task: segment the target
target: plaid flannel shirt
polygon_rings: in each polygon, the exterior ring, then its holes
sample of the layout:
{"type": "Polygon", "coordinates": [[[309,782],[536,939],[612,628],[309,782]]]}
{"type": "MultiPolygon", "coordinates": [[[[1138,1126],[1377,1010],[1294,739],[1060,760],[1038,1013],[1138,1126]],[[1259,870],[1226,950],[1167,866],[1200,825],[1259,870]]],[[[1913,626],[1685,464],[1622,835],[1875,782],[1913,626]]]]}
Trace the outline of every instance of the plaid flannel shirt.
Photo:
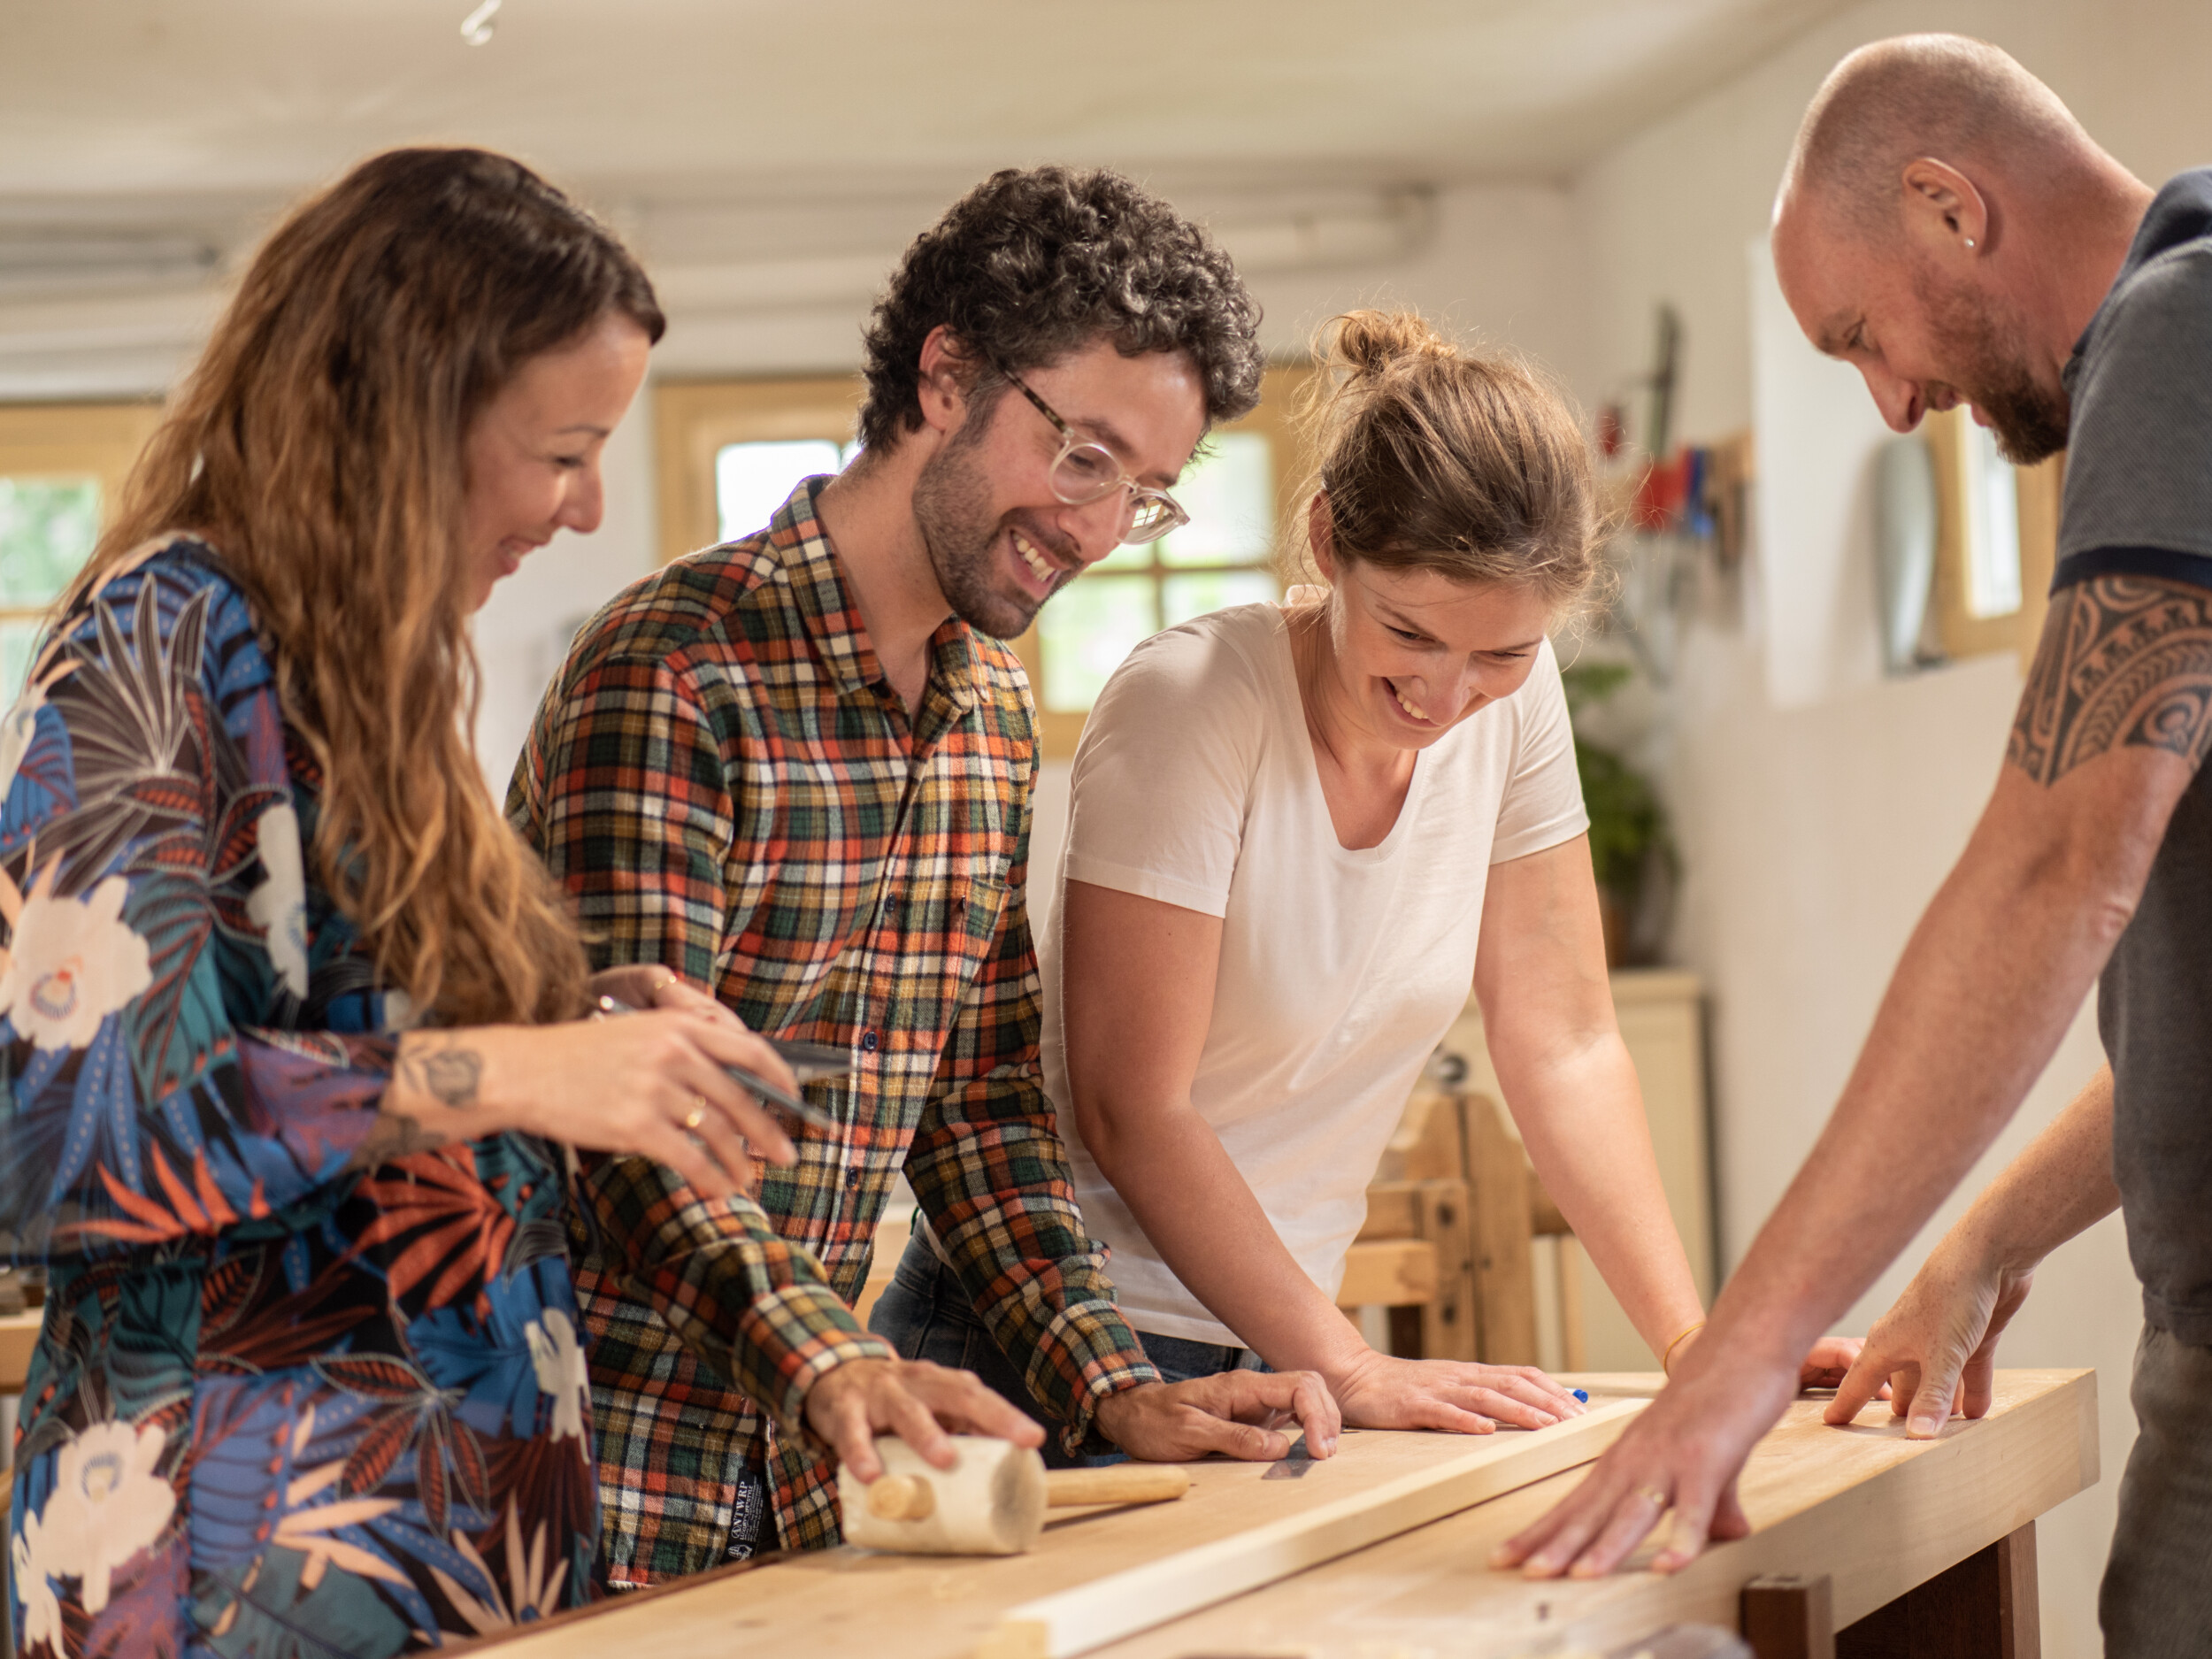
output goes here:
{"type": "Polygon", "coordinates": [[[749,1465],[764,1468],[781,1547],[827,1547],[840,1538],[833,1470],[800,1415],[804,1392],[830,1366],[889,1350],[854,1318],[879,1213],[900,1165],[960,1280],[1071,1449],[1094,1445],[1092,1410],[1103,1395],[1157,1379],[1113,1303],[1102,1248],[1087,1236],[1038,1065],[1039,979],[1023,898],[1035,753],[1028,681],[1011,651],[950,619],[933,636],[926,693],[914,722],[884,677],[813,508],[818,479],[801,485],[762,534],[682,558],[623,593],[583,631],[541,708],[509,798],[509,815],[578,901],[598,964],[660,963],[708,986],[754,1030],[849,1048],[853,1069],[843,1086],[811,1086],[841,1128],[803,1131],[795,1167],[767,1171],[757,1201],[703,1202],[666,1168],[639,1158],[592,1159],[584,1180],[579,1287],[592,1336],[591,1373],[603,1500],[602,1573],[622,1587],[718,1565],[731,1555],[740,1482],[749,1465]]]}

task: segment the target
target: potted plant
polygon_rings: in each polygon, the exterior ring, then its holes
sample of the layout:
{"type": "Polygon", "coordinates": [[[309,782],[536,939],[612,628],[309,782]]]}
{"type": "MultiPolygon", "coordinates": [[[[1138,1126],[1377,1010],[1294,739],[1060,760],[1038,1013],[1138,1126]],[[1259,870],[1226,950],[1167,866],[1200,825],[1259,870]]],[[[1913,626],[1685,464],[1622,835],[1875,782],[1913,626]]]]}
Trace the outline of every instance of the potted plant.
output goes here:
{"type": "Polygon", "coordinates": [[[1627,664],[1599,661],[1577,664],[1563,671],[1562,679],[1575,733],[1577,765],[1590,826],[1588,837],[1604,932],[1608,966],[1619,966],[1655,956],[1664,932],[1664,910],[1678,866],[1663,807],[1649,781],[1612,749],[1586,739],[1582,731],[1584,715],[1615,695],[1634,672],[1627,664]]]}

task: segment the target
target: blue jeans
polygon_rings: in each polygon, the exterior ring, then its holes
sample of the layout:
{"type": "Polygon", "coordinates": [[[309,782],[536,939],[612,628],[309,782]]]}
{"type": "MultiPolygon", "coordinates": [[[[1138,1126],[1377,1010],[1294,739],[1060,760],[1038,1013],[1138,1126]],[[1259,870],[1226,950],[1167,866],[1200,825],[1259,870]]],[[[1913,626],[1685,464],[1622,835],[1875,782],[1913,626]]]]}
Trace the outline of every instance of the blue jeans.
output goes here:
{"type": "MultiPolygon", "coordinates": [[[[1120,1453],[1101,1457],[1069,1455],[1058,1448],[1058,1424],[1046,1417],[1016,1368],[979,1318],[972,1301],[953,1271],[941,1261],[918,1225],[896,1268],[893,1281],[871,1312],[869,1328],[892,1344],[901,1356],[970,1371],[1047,1429],[1044,1457],[1050,1467],[1068,1467],[1122,1461],[1120,1453]]],[[[1248,1348],[1140,1333],[1145,1354],[1167,1382],[1180,1382],[1235,1370],[1267,1370],[1265,1364],[1248,1348]]]]}

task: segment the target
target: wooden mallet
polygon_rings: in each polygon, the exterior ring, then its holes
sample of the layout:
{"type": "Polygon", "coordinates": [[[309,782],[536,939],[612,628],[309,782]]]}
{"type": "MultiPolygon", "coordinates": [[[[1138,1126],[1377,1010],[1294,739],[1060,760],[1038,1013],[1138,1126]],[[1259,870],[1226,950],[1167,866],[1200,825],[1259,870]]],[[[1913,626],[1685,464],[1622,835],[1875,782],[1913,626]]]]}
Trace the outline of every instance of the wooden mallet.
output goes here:
{"type": "Polygon", "coordinates": [[[874,1482],[863,1485],[846,1464],[839,1472],[845,1540],[856,1545],[895,1552],[956,1555],[1012,1555],[1031,1549],[1041,1536],[1047,1508],[1162,1502],[1181,1498],[1189,1488],[1189,1476],[1178,1466],[1130,1463],[1048,1472],[1038,1452],[990,1437],[951,1436],[957,1461],[950,1471],[937,1470],[897,1438],[884,1436],[874,1442],[885,1472],[874,1482]]]}

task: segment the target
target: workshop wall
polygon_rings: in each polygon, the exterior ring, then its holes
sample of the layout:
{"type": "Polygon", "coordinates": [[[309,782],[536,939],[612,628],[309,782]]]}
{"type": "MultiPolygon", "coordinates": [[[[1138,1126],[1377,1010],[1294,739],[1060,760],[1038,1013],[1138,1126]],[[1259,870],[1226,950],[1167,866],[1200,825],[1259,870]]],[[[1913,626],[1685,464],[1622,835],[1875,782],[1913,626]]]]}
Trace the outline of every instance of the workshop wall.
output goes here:
{"type": "MultiPolygon", "coordinates": [[[[1740,593],[1714,595],[1695,621],[1648,747],[1675,810],[1687,879],[1676,933],[1678,956],[1704,974],[1711,989],[1720,1220],[1725,1263],[1738,1261],[1812,1144],[1846,1077],[1910,928],[1963,844],[1995,779],[2021,682],[2011,657],[1982,657],[1908,679],[1839,687],[1797,707],[1777,707],[1757,613],[1758,582],[1792,553],[1770,544],[1740,593]]],[[[1615,150],[1575,180],[1575,219],[1588,238],[1590,396],[1603,396],[1648,364],[1654,307],[1663,299],[1678,308],[1686,334],[1676,431],[1694,442],[1752,424],[1752,241],[1764,233],[1782,164],[1806,102],[1836,59],[1859,43],[1916,29],[1954,29],[1998,42],[2055,88],[2098,139],[2147,181],[2212,160],[2212,105],[2202,96],[2200,67],[2212,50],[2212,13],[2193,0],[2047,0],[2029,8],[1994,0],[1879,0],[1849,11],[1615,150]]],[[[2054,1657],[2100,1652],[2093,1608],[2119,1477],[2134,1426],[2124,1396],[2140,1315],[2116,1217],[2052,1258],[2002,1349],[2005,1363],[2097,1366],[2100,1374],[2104,1480],[2041,1524],[2045,1651],[2054,1657]]],[[[1842,1328],[1860,1331],[1884,1309],[1973,1193],[2058,1110],[2102,1059],[2085,1010],[2018,1119],[1922,1239],[1855,1309],[1842,1328]]],[[[1847,589],[1835,596],[1837,630],[1862,630],[1871,657],[1874,610],[1847,589]]]]}

